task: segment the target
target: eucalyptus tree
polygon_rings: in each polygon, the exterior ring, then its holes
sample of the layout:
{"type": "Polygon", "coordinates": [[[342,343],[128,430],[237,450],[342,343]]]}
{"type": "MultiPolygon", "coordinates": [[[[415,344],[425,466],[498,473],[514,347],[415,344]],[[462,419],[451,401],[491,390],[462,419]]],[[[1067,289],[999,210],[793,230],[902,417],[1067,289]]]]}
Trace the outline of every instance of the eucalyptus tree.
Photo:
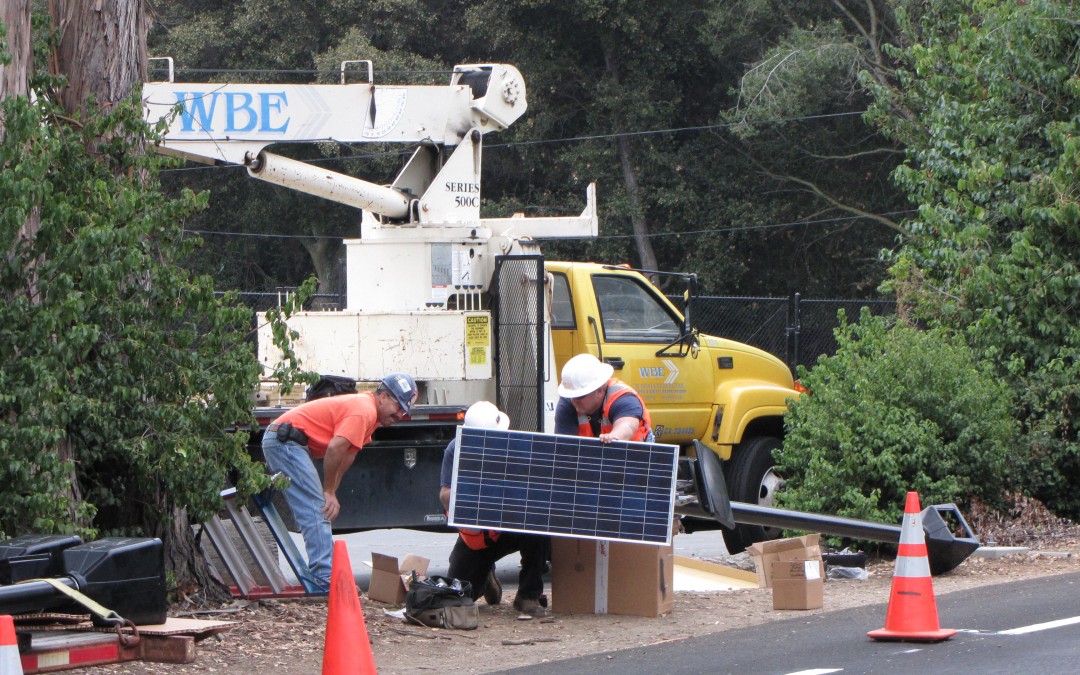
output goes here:
{"type": "MultiPolygon", "coordinates": [[[[34,17],[36,61],[26,35],[11,35],[6,47],[23,50],[4,65],[33,63],[17,79],[5,71],[0,92],[0,204],[0,241],[5,263],[0,269],[0,432],[0,529],[5,534],[73,532],[92,537],[101,534],[134,534],[164,538],[168,567],[179,581],[193,581],[209,593],[217,591],[195,546],[189,520],[206,518],[222,506],[218,492],[230,479],[246,492],[266,485],[261,468],[246,455],[245,434],[227,431],[251,423],[250,401],[260,368],[244,337],[252,325],[249,311],[217,298],[210,277],[193,277],[178,264],[195,243],[183,230],[185,219],[205,205],[205,199],[188,192],[175,199],[165,198],[157,187],[158,160],[145,152],[147,130],[142,120],[140,88],[146,61],[146,4],[140,0],[88,3],[59,0],[49,3],[49,12],[34,17]]],[[[29,2],[10,25],[22,31],[31,27],[29,2]]]]}
{"type": "Polygon", "coordinates": [[[723,194],[732,211],[749,214],[730,240],[752,260],[770,263],[771,271],[790,275],[793,290],[832,292],[846,297],[874,295],[886,269],[878,254],[882,248],[893,248],[903,235],[902,217],[910,205],[888,176],[902,158],[902,146],[865,122],[862,116],[871,101],[864,81],[891,82],[896,62],[883,49],[897,35],[892,3],[886,0],[837,0],[809,3],[790,0],[748,0],[737,3],[712,3],[701,28],[711,38],[707,43],[716,58],[732,66],[744,64],[730,81],[726,110],[719,116],[730,133],[716,134],[716,151],[738,154],[747,188],[744,194],[723,194]]]}
{"type": "Polygon", "coordinates": [[[533,0],[515,3],[476,2],[469,9],[470,33],[484,35],[496,50],[508,53],[530,76],[531,96],[529,118],[513,137],[538,139],[537,144],[516,150],[519,205],[546,208],[592,177],[600,178],[603,235],[597,244],[548,247],[560,254],[657,265],[698,272],[710,290],[773,293],[792,290],[871,295],[884,275],[877,251],[892,244],[900,229],[893,213],[907,207],[902,194],[888,182],[888,173],[901,157],[898,147],[860,119],[869,99],[858,73],[873,66],[885,78],[892,64],[880,51],[894,24],[886,2],[805,3],[779,0],[661,4],[631,1],[599,0],[571,4],[533,0]]]}
{"type": "Polygon", "coordinates": [[[469,33],[483,37],[495,52],[513,61],[526,75],[530,90],[530,112],[512,138],[534,142],[514,150],[519,170],[510,178],[518,207],[542,211],[566,210],[566,203],[576,203],[588,182],[599,182],[602,238],[598,241],[551,248],[556,253],[657,268],[679,267],[689,241],[668,237],[673,219],[687,218],[701,222],[697,195],[685,170],[696,138],[692,135],[656,132],[703,123],[713,110],[718,81],[716,64],[699,45],[696,27],[706,2],[654,3],[638,0],[592,0],[574,3],[534,0],[520,3],[474,2],[468,8],[469,33]]]}

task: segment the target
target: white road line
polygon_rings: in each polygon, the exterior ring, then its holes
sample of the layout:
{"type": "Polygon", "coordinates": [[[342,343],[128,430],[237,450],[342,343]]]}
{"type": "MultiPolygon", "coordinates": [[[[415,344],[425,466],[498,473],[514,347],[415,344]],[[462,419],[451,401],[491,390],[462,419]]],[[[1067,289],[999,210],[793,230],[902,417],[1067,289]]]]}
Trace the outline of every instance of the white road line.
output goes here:
{"type": "Polygon", "coordinates": [[[841,672],[843,668],[835,668],[831,669],[811,669],[786,674],[788,675],[825,675],[832,673],[841,672]]]}
{"type": "Polygon", "coordinates": [[[1079,623],[1080,623],[1080,616],[1064,619],[1001,631],[997,634],[1004,635],[1018,635],[1041,631],[1079,623]]]}

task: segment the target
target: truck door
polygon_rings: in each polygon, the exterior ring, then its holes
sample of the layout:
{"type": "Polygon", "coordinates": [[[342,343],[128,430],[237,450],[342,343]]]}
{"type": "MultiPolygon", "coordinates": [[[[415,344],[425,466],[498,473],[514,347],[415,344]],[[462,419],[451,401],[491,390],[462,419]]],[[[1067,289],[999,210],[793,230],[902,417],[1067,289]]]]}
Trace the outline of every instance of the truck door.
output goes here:
{"type": "Polygon", "coordinates": [[[682,321],[675,309],[652,285],[637,274],[592,274],[591,280],[597,308],[600,342],[597,355],[615,367],[615,376],[630,385],[641,394],[650,411],[657,440],[669,443],[686,443],[703,435],[709,423],[715,387],[713,369],[706,358],[699,359],[697,350],[671,348],[658,357],[657,352],[678,339],[682,332],[682,321]]]}

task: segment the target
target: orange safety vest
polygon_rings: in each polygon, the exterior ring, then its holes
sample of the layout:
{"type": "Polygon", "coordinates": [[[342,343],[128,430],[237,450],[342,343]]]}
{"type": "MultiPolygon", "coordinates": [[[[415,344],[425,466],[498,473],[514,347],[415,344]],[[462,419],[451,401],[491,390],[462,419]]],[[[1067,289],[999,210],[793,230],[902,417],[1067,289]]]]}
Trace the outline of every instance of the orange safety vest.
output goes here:
{"type": "Polygon", "coordinates": [[[481,530],[460,528],[459,534],[466,545],[473,550],[481,550],[498,540],[499,536],[502,532],[491,530],[481,530]]]}
{"type": "MultiPolygon", "coordinates": [[[[610,409],[615,400],[626,394],[632,394],[641,400],[640,395],[628,385],[612,377],[608,382],[608,386],[602,409],[602,415],[600,423],[600,434],[610,433],[613,427],[613,423],[610,419],[610,409]]],[[[629,440],[635,442],[643,441],[649,436],[651,429],[651,419],[647,408],[642,400],[643,416],[635,433],[629,440]]],[[[592,427],[587,416],[578,415],[578,435],[584,437],[593,437],[592,427]]]]}

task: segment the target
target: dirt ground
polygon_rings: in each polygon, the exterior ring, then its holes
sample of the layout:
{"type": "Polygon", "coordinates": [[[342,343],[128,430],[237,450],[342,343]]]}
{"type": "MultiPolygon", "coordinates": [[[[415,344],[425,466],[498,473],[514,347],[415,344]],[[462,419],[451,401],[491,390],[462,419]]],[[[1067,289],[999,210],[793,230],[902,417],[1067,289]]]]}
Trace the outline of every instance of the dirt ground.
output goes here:
{"type": "MultiPolygon", "coordinates": [[[[513,593],[507,592],[501,605],[490,607],[480,601],[480,628],[473,631],[440,630],[407,625],[383,612],[397,608],[362,597],[366,626],[379,672],[385,675],[428,672],[483,673],[614,650],[639,647],[778,620],[888,601],[894,562],[889,559],[872,559],[868,565],[869,577],[866,581],[829,581],[824,588],[824,609],[801,612],[772,610],[771,589],[676,593],[674,612],[657,618],[598,615],[552,614],[542,619],[522,620],[509,605],[513,593]]],[[[307,675],[321,672],[327,605],[324,598],[241,603],[218,610],[198,610],[197,618],[235,622],[228,631],[197,643],[194,664],[174,665],[140,662],[86,669],[78,672],[154,674],[193,673],[265,673],[307,675]]],[[[977,586],[1002,583],[1028,578],[1080,571],[1080,532],[1074,527],[1065,535],[1028,543],[1032,550],[995,559],[972,557],[948,574],[934,578],[935,596],[977,586]]],[[[177,608],[171,614],[193,616],[193,611],[177,608]]]]}

